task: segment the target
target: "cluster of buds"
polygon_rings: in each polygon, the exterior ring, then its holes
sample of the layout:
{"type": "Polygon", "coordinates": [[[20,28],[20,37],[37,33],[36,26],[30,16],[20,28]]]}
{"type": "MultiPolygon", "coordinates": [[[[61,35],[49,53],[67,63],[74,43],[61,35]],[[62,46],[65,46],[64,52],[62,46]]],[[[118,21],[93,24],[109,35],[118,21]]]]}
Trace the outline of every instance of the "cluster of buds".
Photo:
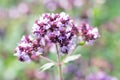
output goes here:
{"type": "Polygon", "coordinates": [[[89,44],[93,43],[98,37],[100,37],[99,33],[97,28],[94,28],[89,25],[90,24],[82,23],[79,28],[79,36],[80,34],[79,38],[80,42],[81,42],[89,44]]]}
{"type": "Polygon", "coordinates": [[[34,59],[34,57],[40,56],[38,55],[41,54],[43,52],[43,48],[39,43],[40,40],[36,39],[34,40],[30,37],[32,36],[23,36],[20,42],[16,48],[15,49],[15,54],[14,55],[19,57],[17,58],[21,61],[27,61],[28,62],[34,59]]]}
{"type": "Polygon", "coordinates": [[[70,10],[74,8],[77,8],[83,6],[83,5],[85,1],[83,0],[65,0],[64,2],[60,0],[42,0],[44,1],[41,0],[41,1],[46,8],[50,11],[54,11],[58,9],[70,10]]]}
{"type": "Polygon", "coordinates": [[[110,76],[103,71],[99,71],[95,73],[90,73],[92,74],[88,75],[86,80],[119,80],[117,79],[119,78],[110,76]]]}
{"type": "Polygon", "coordinates": [[[46,40],[51,43],[59,44],[60,45],[60,49],[62,53],[66,53],[67,54],[72,43],[73,38],[75,37],[75,33],[77,29],[77,27],[75,27],[75,26],[72,19],[67,15],[65,13],[62,13],[58,14],[44,14],[37,20],[36,21],[33,27],[33,35],[35,35],[35,37],[42,40],[43,38],[42,44],[46,42],[43,41],[46,40]]]}
{"type": "Polygon", "coordinates": [[[50,45],[52,46],[54,44],[59,45],[60,52],[64,54],[68,54],[75,44],[76,46],[77,44],[75,40],[80,40],[76,38],[83,37],[81,38],[85,41],[83,42],[89,42],[97,39],[99,36],[97,28],[93,28],[91,27],[87,24],[82,24],[82,26],[78,27],[75,24],[72,19],[68,15],[63,12],[59,14],[50,14],[48,13],[44,14],[38,18],[35,22],[35,23],[32,28],[33,38],[32,40],[29,36],[24,36],[21,40],[17,47],[15,49],[15,55],[18,56],[19,60],[22,61],[28,61],[32,60],[32,56],[38,56],[40,54],[44,53],[44,49],[45,47],[50,45]]]}

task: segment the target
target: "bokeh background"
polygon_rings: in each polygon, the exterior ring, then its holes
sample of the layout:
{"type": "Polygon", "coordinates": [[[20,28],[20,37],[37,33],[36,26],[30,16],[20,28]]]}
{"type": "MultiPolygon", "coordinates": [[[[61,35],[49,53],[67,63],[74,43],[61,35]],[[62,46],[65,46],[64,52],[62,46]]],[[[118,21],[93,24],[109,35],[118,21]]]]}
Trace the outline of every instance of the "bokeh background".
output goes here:
{"type": "MultiPolygon", "coordinates": [[[[43,13],[49,12],[52,13],[66,12],[67,13],[79,24],[83,21],[85,21],[92,25],[96,27],[98,27],[101,37],[92,45],[87,45],[80,47],[78,47],[74,54],[80,54],[83,56],[79,59],[75,60],[75,61],[68,64],[63,68],[64,74],[64,80],[120,80],[120,0],[0,0],[0,80],[58,80],[57,77],[58,77],[56,68],[52,68],[49,70],[44,72],[40,72],[40,66],[46,62],[41,60],[35,62],[29,63],[25,63],[19,62],[17,58],[13,56],[14,52],[14,49],[22,36],[22,35],[31,33],[31,28],[36,19],[43,13]]],[[[46,56],[50,57],[52,60],[56,59],[56,56],[49,53],[46,56]]]]}

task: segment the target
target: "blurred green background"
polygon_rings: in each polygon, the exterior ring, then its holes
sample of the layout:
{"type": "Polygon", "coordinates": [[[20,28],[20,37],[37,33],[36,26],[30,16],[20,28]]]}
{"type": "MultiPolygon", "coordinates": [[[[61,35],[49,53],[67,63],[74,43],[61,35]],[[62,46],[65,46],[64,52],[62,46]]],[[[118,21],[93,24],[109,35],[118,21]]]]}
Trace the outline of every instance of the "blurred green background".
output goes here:
{"type": "MultiPolygon", "coordinates": [[[[86,77],[89,73],[99,70],[97,69],[105,71],[108,75],[113,76],[114,76],[120,80],[120,28],[120,0],[0,0],[0,80],[57,80],[56,78],[57,76],[56,71],[53,67],[51,70],[44,72],[40,72],[39,69],[43,63],[42,60],[39,64],[34,62],[30,63],[25,63],[19,62],[17,58],[13,56],[14,52],[14,49],[22,36],[22,35],[31,33],[31,28],[33,25],[35,21],[41,14],[46,12],[55,13],[63,12],[63,11],[69,14],[78,24],[83,21],[87,21],[90,24],[98,28],[101,36],[93,45],[80,47],[75,51],[75,54],[82,54],[82,58],[72,63],[69,64],[73,64],[78,66],[78,68],[76,69],[80,70],[86,77]],[[48,73],[53,73],[51,74],[48,73]]],[[[71,79],[70,76],[71,74],[64,72],[64,74],[65,80],[85,80],[83,79],[72,78],[76,76],[73,76],[71,79]]],[[[52,57],[50,58],[55,60],[55,56],[54,56],[50,54],[46,56],[52,57]]]]}

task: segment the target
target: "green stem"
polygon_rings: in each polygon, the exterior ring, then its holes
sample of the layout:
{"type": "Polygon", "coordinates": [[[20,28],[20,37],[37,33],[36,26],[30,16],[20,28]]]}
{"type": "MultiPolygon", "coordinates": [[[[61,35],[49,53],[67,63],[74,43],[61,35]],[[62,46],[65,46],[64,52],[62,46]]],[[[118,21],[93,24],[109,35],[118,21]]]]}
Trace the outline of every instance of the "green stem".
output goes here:
{"type": "Polygon", "coordinates": [[[48,58],[41,55],[39,57],[42,59],[47,60],[45,61],[51,62],[55,64],[57,63],[52,60],[48,58]]]}
{"type": "Polygon", "coordinates": [[[63,80],[62,75],[62,66],[60,58],[59,51],[57,44],[56,45],[57,57],[58,66],[57,64],[58,68],[59,78],[59,80],[63,80]]]}

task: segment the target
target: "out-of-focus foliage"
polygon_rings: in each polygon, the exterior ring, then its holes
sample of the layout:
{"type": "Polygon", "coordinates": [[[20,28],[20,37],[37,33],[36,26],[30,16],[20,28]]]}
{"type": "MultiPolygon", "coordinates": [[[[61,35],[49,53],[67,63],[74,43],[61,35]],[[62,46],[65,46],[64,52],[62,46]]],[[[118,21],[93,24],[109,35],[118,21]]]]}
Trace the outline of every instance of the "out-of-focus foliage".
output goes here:
{"type": "MultiPolygon", "coordinates": [[[[64,11],[65,12],[71,15],[72,17],[77,23],[78,24],[83,21],[86,21],[94,26],[98,27],[100,32],[101,36],[96,42],[95,44],[89,46],[79,47],[78,47],[74,53],[75,54],[82,54],[81,58],[76,60],[75,62],[71,62],[67,67],[64,67],[64,76],[65,80],[83,80],[91,74],[96,72],[103,71],[108,75],[114,77],[115,80],[117,80],[116,78],[120,79],[120,49],[120,0],[0,0],[0,80],[57,80],[56,78],[57,74],[57,70],[52,68],[52,69],[45,72],[40,72],[40,66],[46,62],[42,60],[30,63],[22,63],[17,60],[13,55],[14,51],[14,49],[19,41],[23,34],[26,34],[31,33],[30,30],[33,25],[34,21],[43,13],[48,12],[52,13],[55,12],[55,13],[64,11]]],[[[51,59],[56,60],[56,55],[52,53],[45,54],[51,58],[51,59]]]]}

